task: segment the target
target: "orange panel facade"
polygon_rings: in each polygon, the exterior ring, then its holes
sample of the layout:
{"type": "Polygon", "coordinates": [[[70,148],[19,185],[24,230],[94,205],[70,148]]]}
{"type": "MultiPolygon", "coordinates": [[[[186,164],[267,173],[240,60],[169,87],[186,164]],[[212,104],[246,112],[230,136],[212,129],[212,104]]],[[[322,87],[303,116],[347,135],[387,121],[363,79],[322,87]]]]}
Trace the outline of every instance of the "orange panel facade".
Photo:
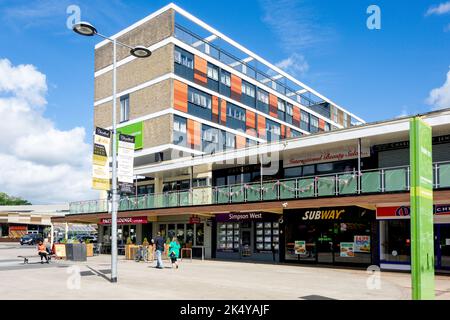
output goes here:
{"type": "Polygon", "coordinates": [[[188,147],[190,147],[197,150],[201,149],[201,123],[195,121],[190,119],[187,119],[187,135],[188,147]]]}
{"type": "Polygon", "coordinates": [[[207,61],[204,59],[197,56],[194,56],[194,81],[199,84],[204,85],[208,84],[207,83],[207,61]]]}
{"type": "Polygon", "coordinates": [[[271,94],[269,94],[269,115],[276,118],[278,117],[278,99],[275,95],[271,94]]]}
{"type": "Polygon", "coordinates": [[[187,113],[188,111],[188,86],[185,84],[177,80],[174,80],[174,108],[177,110],[187,113]]]}
{"type": "Polygon", "coordinates": [[[281,125],[281,137],[282,139],[286,138],[286,127],[285,125],[281,125]]]}
{"type": "Polygon", "coordinates": [[[227,109],[226,100],[223,100],[222,98],[221,102],[220,115],[221,124],[225,125],[226,124],[227,114],[227,109]]]}
{"type": "Polygon", "coordinates": [[[246,110],[246,126],[247,128],[251,128],[256,129],[256,116],[255,112],[249,111],[251,110],[246,110]]]}
{"type": "Polygon", "coordinates": [[[286,138],[288,138],[292,137],[291,134],[291,128],[290,127],[286,127],[286,138]]]}
{"type": "Polygon", "coordinates": [[[294,106],[293,109],[293,124],[298,127],[300,126],[300,109],[298,107],[294,106]]]}
{"type": "Polygon", "coordinates": [[[238,135],[236,135],[236,147],[237,149],[241,148],[245,148],[246,146],[246,137],[238,135]]]}
{"type": "Polygon", "coordinates": [[[212,96],[212,121],[218,123],[219,121],[219,101],[218,97],[214,96],[212,96]]]}
{"type": "Polygon", "coordinates": [[[266,118],[258,114],[257,116],[258,130],[258,135],[260,138],[265,139],[266,137],[266,118]]]}
{"type": "Polygon", "coordinates": [[[231,98],[235,100],[240,101],[241,97],[242,89],[242,80],[237,76],[233,74],[231,74],[231,98]]]}
{"type": "Polygon", "coordinates": [[[319,118],[319,128],[320,130],[324,130],[325,126],[325,122],[324,120],[319,118]]]}

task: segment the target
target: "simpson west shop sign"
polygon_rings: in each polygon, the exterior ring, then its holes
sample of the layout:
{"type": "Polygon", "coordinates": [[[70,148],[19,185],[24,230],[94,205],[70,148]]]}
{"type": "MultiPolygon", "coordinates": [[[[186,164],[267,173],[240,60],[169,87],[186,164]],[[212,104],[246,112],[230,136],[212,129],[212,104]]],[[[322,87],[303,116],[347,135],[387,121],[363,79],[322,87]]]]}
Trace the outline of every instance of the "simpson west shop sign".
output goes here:
{"type": "MultiPolygon", "coordinates": [[[[319,163],[338,161],[350,159],[354,159],[358,158],[358,148],[355,146],[350,146],[345,148],[333,149],[320,152],[310,153],[299,155],[294,156],[285,161],[284,167],[291,167],[319,163]]],[[[361,146],[361,157],[370,157],[370,148],[361,146]]]]}

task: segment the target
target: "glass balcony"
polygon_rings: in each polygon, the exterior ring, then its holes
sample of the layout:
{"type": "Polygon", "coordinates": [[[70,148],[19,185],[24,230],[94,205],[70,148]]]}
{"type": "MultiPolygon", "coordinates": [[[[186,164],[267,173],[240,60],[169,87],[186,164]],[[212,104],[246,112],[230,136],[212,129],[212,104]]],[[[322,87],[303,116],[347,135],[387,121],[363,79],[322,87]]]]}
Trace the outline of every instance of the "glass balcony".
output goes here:
{"type": "MultiPolygon", "coordinates": [[[[408,192],[410,188],[410,169],[408,165],[403,167],[385,168],[362,171],[360,175],[356,172],[345,172],[329,175],[295,178],[272,181],[257,182],[215,187],[201,187],[185,190],[162,193],[123,197],[119,201],[119,211],[124,211],[206,205],[268,201],[311,198],[400,192],[408,192]]],[[[108,203],[105,199],[70,203],[70,214],[83,214],[108,212],[108,203]]],[[[443,162],[433,164],[433,171],[434,189],[450,188],[450,162],[443,162]]]]}

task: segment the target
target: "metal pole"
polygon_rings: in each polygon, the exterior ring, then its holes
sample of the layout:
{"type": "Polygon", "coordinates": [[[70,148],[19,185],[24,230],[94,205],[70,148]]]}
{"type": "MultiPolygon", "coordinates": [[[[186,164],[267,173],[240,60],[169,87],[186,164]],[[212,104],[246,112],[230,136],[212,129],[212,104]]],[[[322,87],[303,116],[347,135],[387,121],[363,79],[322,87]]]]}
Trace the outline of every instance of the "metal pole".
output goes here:
{"type": "Polygon", "coordinates": [[[116,47],[117,43],[115,39],[113,39],[113,105],[112,120],[113,124],[112,127],[112,199],[111,210],[112,214],[111,227],[111,237],[112,235],[111,244],[111,282],[116,283],[117,281],[117,254],[118,256],[117,247],[117,161],[116,128],[116,74],[117,70],[116,61],[116,47]]]}
{"type": "Polygon", "coordinates": [[[358,170],[357,187],[358,188],[357,192],[360,193],[361,187],[361,138],[359,138],[358,141],[358,170]]]}
{"type": "Polygon", "coordinates": [[[69,226],[68,228],[68,224],[66,221],[65,226],[65,239],[67,242],[68,238],[68,232],[69,226]]]}

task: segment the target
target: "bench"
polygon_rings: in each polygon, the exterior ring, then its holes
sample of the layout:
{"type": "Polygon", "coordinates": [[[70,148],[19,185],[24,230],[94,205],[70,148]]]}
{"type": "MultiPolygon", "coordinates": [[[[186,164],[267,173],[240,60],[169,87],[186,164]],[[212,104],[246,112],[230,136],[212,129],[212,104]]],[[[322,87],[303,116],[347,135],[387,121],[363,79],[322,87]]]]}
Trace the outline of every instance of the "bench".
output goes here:
{"type": "MultiPolygon", "coordinates": [[[[18,258],[20,258],[24,259],[24,264],[28,264],[29,263],[29,259],[35,258],[39,258],[40,260],[40,256],[38,255],[31,255],[27,256],[23,255],[19,255],[18,258]]],[[[50,255],[47,255],[48,261],[50,261],[52,257],[55,258],[56,258],[56,255],[52,254],[48,254],[50,255]]]]}

